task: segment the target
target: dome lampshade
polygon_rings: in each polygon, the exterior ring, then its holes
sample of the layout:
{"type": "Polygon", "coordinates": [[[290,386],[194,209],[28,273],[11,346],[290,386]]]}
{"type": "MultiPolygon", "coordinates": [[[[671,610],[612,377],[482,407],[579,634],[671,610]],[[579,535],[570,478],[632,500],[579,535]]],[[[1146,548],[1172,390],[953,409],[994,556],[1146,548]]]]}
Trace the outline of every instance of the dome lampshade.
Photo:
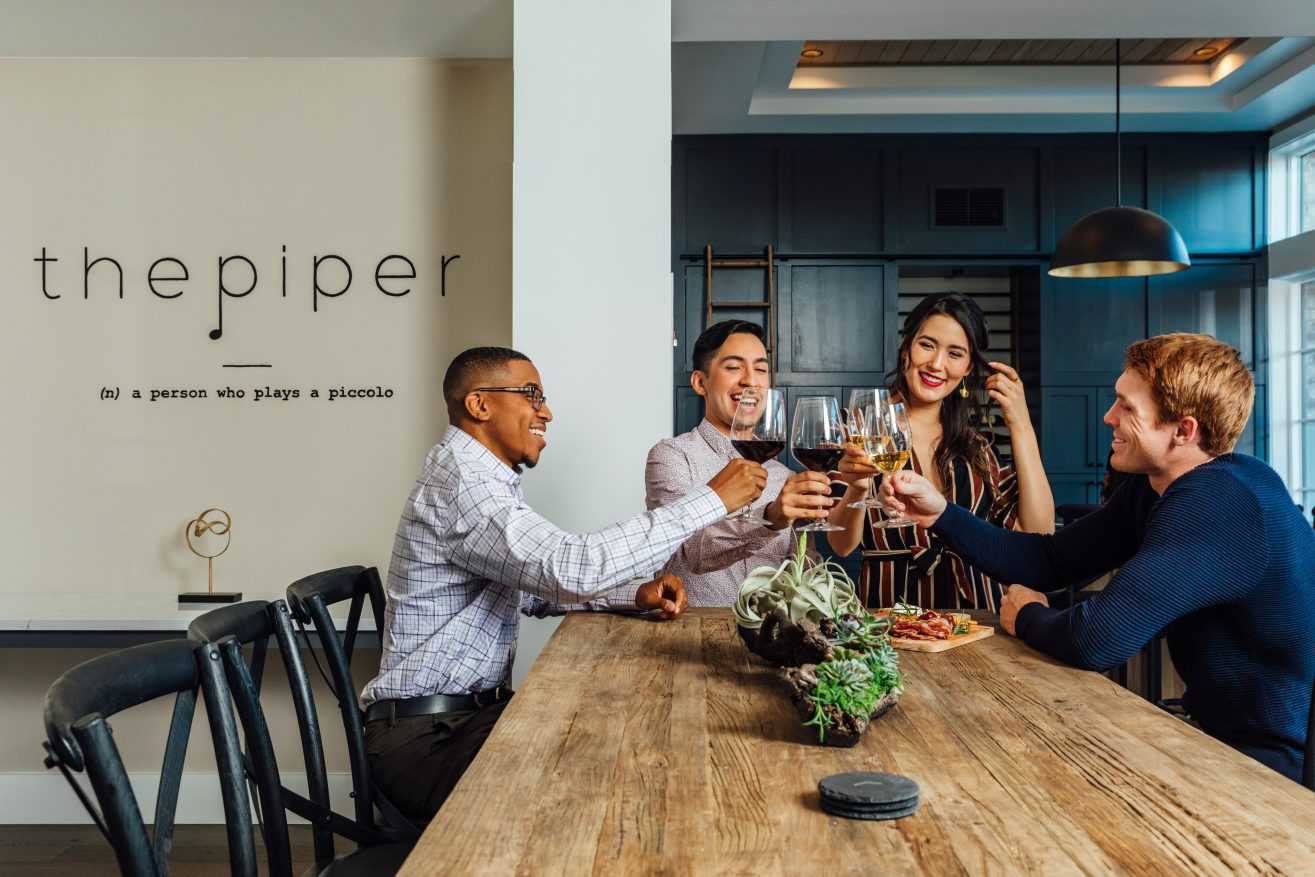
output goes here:
{"type": "Polygon", "coordinates": [[[1084,278],[1152,275],[1176,272],[1190,267],[1190,258],[1183,239],[1173,226],[1157,214],[1137,207],[1117,206],[1097,210],[1080,219],[1067,230],[1055,247],[1049,272],[1051,276],[1084,278]]]}

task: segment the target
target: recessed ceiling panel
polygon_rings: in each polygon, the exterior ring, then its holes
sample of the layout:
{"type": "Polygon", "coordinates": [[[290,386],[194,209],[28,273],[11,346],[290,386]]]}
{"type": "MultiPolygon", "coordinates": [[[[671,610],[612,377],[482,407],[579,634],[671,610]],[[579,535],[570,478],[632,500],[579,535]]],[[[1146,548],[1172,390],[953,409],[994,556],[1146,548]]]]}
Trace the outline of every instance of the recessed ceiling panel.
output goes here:
{"type": "MultiPolygon", "coordinates": [[[[799,61],[800,67],[959,65],[1084,65],[1114,63],[1115,41],[1107,39],[935,39],[926,40],[807,41],[799,61]]],[[[1171,64],[1210,64],[1246,39],[1241,37],[1204,37],[1200,38],[1127,39],[1123,41],[1122,58],[1124,64],[1162,65],[1171,64]]]]}

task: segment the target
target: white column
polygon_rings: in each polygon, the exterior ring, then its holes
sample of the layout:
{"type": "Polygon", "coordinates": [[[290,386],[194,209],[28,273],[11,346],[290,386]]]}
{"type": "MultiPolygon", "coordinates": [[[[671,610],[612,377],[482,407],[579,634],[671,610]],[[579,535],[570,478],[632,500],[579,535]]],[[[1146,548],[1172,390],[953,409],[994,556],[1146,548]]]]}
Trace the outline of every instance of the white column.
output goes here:
{"type": "Polygon", "coordinates": [[[670,139],[670,0],[556,0],[547,3],[524,0],[515,4],[513,226],[513,341],[540,369],[555,418],[539,467],[525,478],[525,493],[536,509],[567,529],[593,529],[643,510],[642,470],[647,449],[671,430],[670,139]]]}
{"type": "MultiPolygon", "coordinates": [[[[643,467],[648,448],[671,431],[672,282],[670,274],[671,0],[517,0],[514,21],[513,346],[534,360],[541,374],[554,416],[539,465],[523,479],[529,504],[559,526],[576,531],[593,530],[643,511],[643,467]]],[[[543,626],[525,624],[516,675],[521,678],[547,635],[543,626]]]]}

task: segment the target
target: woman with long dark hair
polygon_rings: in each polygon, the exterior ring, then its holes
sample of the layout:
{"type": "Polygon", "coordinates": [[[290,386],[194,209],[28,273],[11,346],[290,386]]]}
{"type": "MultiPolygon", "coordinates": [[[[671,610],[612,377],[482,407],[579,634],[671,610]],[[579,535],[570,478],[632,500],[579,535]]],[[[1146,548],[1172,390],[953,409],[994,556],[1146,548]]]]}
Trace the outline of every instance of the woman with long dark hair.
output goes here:
{"type": "MultiPolygon", "coordinates": [[[[1047,533],[1054,531],[1054,503],[1027,408],[1024,389],[1016,371],[1006,364],[987,361],[988,331],[983,313],[975,301],[959,293],[940,293],[923,298],[904,322],[897,367],[886,377],[890,392],[906,405],[912,437],[911,467],[929,479],[948,499],[1001,526],[1030,532],[1047,533]],[[1000,405],[1010,437],[1012,464],[999,458],[987,423],[984,402],[987,397],[1000,405]]],[[[865,496],[875,468],[861,450],[849,445],[839,469],[849,485],[844,499],[833,508],[830,521],[847,529],[829,534],[831,548],[843,557],[862,543],[863,562],[859,588],[867,606],[888,606],[901,599],[928,609],[977,608],[998,611],[1003,586],[948,550],[936,536],[918,526],[881,528],[881,510],[848,507],[865,496]]]]}

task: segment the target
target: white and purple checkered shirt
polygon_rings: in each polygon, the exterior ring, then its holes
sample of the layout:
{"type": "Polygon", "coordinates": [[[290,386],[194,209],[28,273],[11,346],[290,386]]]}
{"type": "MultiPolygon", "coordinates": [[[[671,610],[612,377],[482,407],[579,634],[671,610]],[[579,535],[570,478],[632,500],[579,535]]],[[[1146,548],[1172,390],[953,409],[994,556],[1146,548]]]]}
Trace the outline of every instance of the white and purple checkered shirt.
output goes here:
{"type": "Polygon", "coordinates": [[[541,616],[586,603],[588,608],[632,608],[637,584],[652,578],[685,539],[727,514],[721,499],[707,486],[664,506],[590,534],[569,534],[528,508],[520,490],[520,475],[468,434],[450,425],[438,445],[431,449],[399,522],[388,576],[384,639],[379,675],[364,687],[362,703],[439,694],[461,694],[493,688],[507,679],[515,654],[520,611],[541,616]]]}

